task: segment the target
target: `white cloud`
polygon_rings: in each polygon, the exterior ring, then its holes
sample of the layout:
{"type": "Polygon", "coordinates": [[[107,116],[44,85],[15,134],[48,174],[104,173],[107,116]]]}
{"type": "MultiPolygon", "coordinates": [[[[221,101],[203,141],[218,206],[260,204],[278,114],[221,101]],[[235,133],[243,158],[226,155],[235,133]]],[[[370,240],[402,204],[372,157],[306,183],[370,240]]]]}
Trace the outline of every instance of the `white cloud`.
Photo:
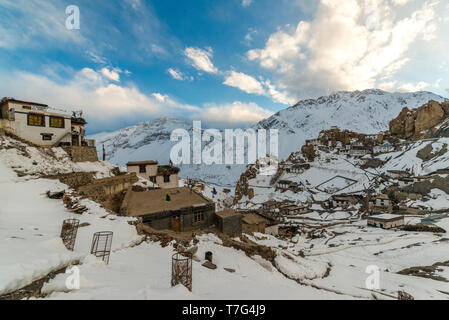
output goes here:
{"type": "Polygon", "coordinates": [[[212,104],[206,104],[204,109],[199,113],[191,117],[194,120],[202,120],[202,121],[221,126],[225,125],[238,126],[245,126],[260,121],[273,115],[274,113],[259,106],[255,103],[245,103],[237,101],[232,103],[220,105],[212,104]]]}
{"type": "MultiPolygon", "coordinates": [[[[392,78],[409,60],[407,53],[411,45],[419,40],[432,40],[436,29],[436,2],[427,1],[410,12],[403,11],[391,6],[391,0],[321,0],[313,20],[309,21],[300,21],[295,29],[280,29],[269,37],[264,48],[249,50],[247,56],[250,60],[258,62],[263,68],[271,70],[277,75],[280,86],[287,89],[289,93],[297,97],[316,96],[328,91],[365,89],[393,82],[392,78]]],[[[396,6],[406,5],[407,1],[400,0],[393,1],[396,6]]]]}
{"type": "Polygon", "coordinates": [[[248,7],[252,4],[252,0],[242,0],[242,6],[244,7],[248,7]]]}
{"type": "Polygon", "coordinates": [[[176,114],[178,112],[197,112],[201,110],[197,107],[180,103],[166,95],[158,93],[147,96],[136,87],[132,85],[124,86],[113,83],[101,73],[89,68],[83,68],[72,77],[63,83],[58,83],[44,76],[25,72],[2,73],[0,77],[0,91],[6,95],[20,99],[44,102],[54,107],[67,109],[68,111],[82,109],[91,123],[90,130],[95,131],[107,129],[115,121],[118,125],[125,119],[138,121],[142,119],[176,114]]]}
{"type": "Polygon", "coordinates": [[[273,101],[288,105],[294,104],[296,100],[288,95],[285,91],[283,92],[279,91],[269,80],[263,80],[261,77],[261,82],[253,77],[243,73],[234,71],[231,71],[226,73],[224,84],[233,87],[237,88],[249,94],[255,94],[270,97],[273,101]]]}
{"type": "Polygon", "coordinates": [[[182,81],[184,80],[188,80],[192,81],[193,79],[193,77],[184,75],[181,71],[176,70],[172,68],[170,68],[166,71],[173,77],[171,78],[182,81]]]}
{"type": "Polygon", "coordinates": [[[420,91],[430,86],[431,85],[425,82],[419,82],[417,83],[407,83],[403,84],[397,88],[397,91],[400,92],[413,92],[420,91]]]}
{"type": "Polygon", "coordinates": [[[262,85],[259,81],[252,77],[243,73],[232,71],[227,74],[224,83],[225,85],[238,88],[243,91],[247,93],[252,94],[264,95],[265,91],[262,85]]]}
{"type": "Polygon", "coordinates": [[[119,73],[122,72],[118,69],[114,69],[110,70],[107,68],[102,68],[101,70],[101,74],[108,79],[113,81],[118,82],[120,81],[120,77],[119,73]]]}
{"type": "Polygon", "coordinates": [[[185,49],[184,53],[188,59],[189,63],[198,70],[203,71],[209,73],[217,73],[218,69],[214,65],[211,60],[213,56],[213,52],[212,48],[208,48],[205,50],[198,48],[193,47],[189,47],[185,49]]]}

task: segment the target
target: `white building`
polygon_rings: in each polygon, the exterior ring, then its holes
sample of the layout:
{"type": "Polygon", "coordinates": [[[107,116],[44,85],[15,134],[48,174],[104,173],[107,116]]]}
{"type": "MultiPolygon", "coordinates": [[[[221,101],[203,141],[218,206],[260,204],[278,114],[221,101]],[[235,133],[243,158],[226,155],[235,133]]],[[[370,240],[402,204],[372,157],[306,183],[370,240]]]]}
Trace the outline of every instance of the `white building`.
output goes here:
{"type": "Polygon", "coordinates": [[[179,176],[178,176],[180,169],[173,166],[159,166],[157,161],[142,161],[138,162],[127,162],[127,173],[135,173],[139,176],[150,181],[151,182],[157,184],[161,189],[165,189],[178,188],[179,186],[179,176]]]}
{"type": "Polygon", "coordinates": [[[377,146],[376,145],[373,149],[373,153],[375,154],[382,153],[386,153],[394,151],[394,146],[389,143],[384,143],[384,144],[377,146]]]}
{"type": "Polygon", "coordinates": [[[390,214],[379,214],[381,215],[376,215],[368,217],[367,220],[367,225],[372,227],[376,227],[385,229],[389,229],[402,226],[405,224],[404,217],[402,216],[390,214]]]}
{"type": "Polygon", "coordinates": [[[86,145],[84,126],[87,124],[84,119],[75,117],[65,113],[53,112],[49,106],[44,104],[39,103],[22,101],[11,98],[3,98],[0,102],[0,128],[5,130],[25,140],[40,146],[78,145],[76,146],[86,145]],[[74,127],[78,128],[78,132],[73,132],[74,127]]]}

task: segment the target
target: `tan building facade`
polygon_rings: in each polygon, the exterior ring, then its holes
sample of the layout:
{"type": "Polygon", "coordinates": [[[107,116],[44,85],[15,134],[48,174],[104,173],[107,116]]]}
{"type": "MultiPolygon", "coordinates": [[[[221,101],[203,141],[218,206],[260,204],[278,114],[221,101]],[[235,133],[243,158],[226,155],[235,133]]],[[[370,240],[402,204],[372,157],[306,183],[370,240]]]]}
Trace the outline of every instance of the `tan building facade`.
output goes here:
{"type": "Polygon", "coordinates": [[[142,161],[138,162],[127,162],[127,173],[135,173],[139,176],[152,182],[158,185],[162,189],[167,189],[178,188],[179,184],[179,173],[180,169],[173,166],[159,166],[157,161],[142,161]]]}

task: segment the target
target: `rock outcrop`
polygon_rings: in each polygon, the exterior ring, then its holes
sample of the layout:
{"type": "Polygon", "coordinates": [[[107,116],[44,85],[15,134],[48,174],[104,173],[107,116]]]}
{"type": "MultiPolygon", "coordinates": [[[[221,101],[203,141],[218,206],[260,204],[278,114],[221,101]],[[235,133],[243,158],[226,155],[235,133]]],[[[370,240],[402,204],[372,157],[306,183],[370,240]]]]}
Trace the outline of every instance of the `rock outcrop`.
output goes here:
{"type": "Polygon", "coordinates": [[[391,134],[400,138],[409,139],[413,139],[422,138],[427,132],[429,130],[440,124],[449,117],[449,102],[444,102],[440,103],[432,100],[426,104],[419,108],[410,110],[406,107],[402,110],[398,117],[392,120],[389,125],[391,134]]]}

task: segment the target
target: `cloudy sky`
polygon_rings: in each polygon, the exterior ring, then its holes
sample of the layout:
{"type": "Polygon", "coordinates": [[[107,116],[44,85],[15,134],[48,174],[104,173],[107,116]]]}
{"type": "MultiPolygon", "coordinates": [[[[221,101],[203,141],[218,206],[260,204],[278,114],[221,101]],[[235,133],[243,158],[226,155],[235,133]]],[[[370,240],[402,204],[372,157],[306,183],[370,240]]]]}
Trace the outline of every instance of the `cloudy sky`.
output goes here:
{"type": "Polygon", "coordinates": [[[46,103],[64,110],[83,109],[90,124],[90,133],[113,130],[139,122],[167,116],[189,120],[202,120],[206,126],[232,127],[243,126],[256,122],[305,98],[316,97],[340,90],[359,90],[374,88],[401,92],[422,90],[431,91],[445,96],[449,95],[448,63],[449,41],[449,2],[445,0],[199,0],[192,1],[156,0],[91,1],[0,0],[0,95],[46,103]],[[74,25],[72,12],[66,8],[72,5],[79,7],[79,29],[66,28],[74,25]]]}

